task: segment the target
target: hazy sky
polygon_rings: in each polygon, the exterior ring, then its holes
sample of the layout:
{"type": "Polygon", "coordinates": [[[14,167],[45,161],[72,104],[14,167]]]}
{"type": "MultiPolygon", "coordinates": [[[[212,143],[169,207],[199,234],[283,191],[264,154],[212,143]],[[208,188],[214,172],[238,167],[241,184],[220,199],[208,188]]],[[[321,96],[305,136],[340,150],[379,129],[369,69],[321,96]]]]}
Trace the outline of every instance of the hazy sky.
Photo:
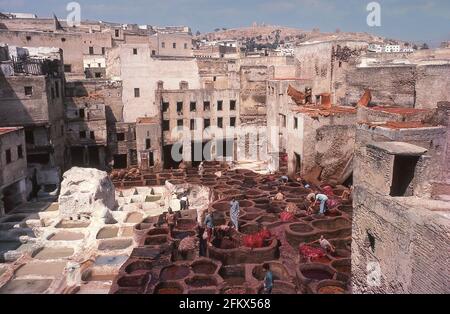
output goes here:
{"type": "MultiPolygon", "coordinates": [[[[204,0],[78,0],[82,9],[82,19],[89,19],[128,23],[159,25],[188,25],[194,31],[208,32],[220,27],[230,28],[244,26],[250,26],[253,22],[289,26],[309,30],[316,27],[323,31],[335,31],[338,27],[343,31],[364,31],[392,38],[422,42],[426,41],[434,45],[444,40],[450,40],[450,0],[379,0],[381,7],[381,27],[369,27],[366,22],[367,14],[366,7],[371,1],[365,0],[204,0]]],[[[40,17],[48,17],[54,12],[58,17],[65,18],[67,14],[66,5],[71,1],[51,0],[0,0],[0,11],[7,12],[20,12],[35,13],[40,17]]]]}

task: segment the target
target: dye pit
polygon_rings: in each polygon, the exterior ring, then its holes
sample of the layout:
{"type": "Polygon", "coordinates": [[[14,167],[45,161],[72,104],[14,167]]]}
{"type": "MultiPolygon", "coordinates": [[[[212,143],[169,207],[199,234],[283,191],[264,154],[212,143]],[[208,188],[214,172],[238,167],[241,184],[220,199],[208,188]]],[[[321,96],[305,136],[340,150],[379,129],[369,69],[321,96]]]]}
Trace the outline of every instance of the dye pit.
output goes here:
{"type": "Polygon", "coordinates": [[[201,238],[197,225],[197,214],[195,210],[185,212],[171,235],[166,225],[155,227],[148,219],[139,221],[134,230],[139,246],[122,267],[114,280],[109,293],[114,294],[247,294],[262,293],[264,276],[263,263],[269,263],[274,276],[273,294],[333,294],[350,293],[350,257],[352,210],[351,202],[341,200],[342,189],[335,189],[336,193],[330,196],[337,204],[323,216],[306,214],[307,205],[306,196],[313,191],[296,182],[291,182],[284,186],[269,186],[268,182],[272,177],[244,169],[230,170],[217,163],[205,163],[205,173],[200,177],[195,170],[187,169],[184,177],[178,176],[173,181],[166,172],[163,177],[176,185],[195,182],[204,183],[212,190],[209,207],[212,211],[216,227],[229,223],[229,202],[234,197],[240,201],[239,231],[231,231],[228,237],[222,237],[217,234],[213,235],[211,246],[206,247],[206,256],[199,256],[198,240],[196,248],[181,253],[177,248],[181,240],[187,237],[201,238]],[[301,259],[299,255],[299,246],[303,244],[318,248],[321,234],[337,248],[335,253],[325,252],[322,257],[301,259]],[[261,231],[264,225],[271,233],[273,237],[258,248],[249,248],[244,245],[244,237],[261,231]],[[290,221],[282,221],[279,214],[287,207],[289,202],[296,204],[299,211],[290,221]],[[143,261],[150,263],[151,267],[143,266],[138,277],[126,272],[128,266],[143,261]],[[271,200],[279,191],[283,192],[286,200],[280,201],[271,200]],[[218,171],[222,172],[221,178],[210,175],[218,171]],[[128,285],[122,284],[128,280],[128,285]]]}

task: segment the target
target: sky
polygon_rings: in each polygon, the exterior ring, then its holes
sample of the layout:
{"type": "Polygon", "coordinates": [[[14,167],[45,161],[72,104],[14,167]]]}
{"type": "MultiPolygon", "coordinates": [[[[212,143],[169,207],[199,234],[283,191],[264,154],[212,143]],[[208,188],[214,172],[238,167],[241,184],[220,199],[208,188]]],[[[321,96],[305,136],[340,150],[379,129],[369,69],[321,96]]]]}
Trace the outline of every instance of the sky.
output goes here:
{"type": "MultiPolygon", "coordinates": [[[[367,6],[372,0],[182,0],[76,0],[81,6],[81,19],[100,20],[112,22],[144,24],[163,26],[172,25],[189,25],[195,33],[198,29],[202,33],[212,31],[216,28],[230,28],[250,26],[253,22],[293,27],[308,30],[318,28],[322,31],[333,32],[337,29],[347,32],[368,32],[390,38],[421,43],[426,42],[434,46],[445,40],[450,40],[450,0],[377,0],[381,7],[381,27],[371,27],[367,26],[367,6]]],[[[54,13],[64,20],[68,13],[65,6],[71,1],[61,0],[0,0],[0,12],[17,12],[34,13],[41,17],[49,17],[54,13]]]]}

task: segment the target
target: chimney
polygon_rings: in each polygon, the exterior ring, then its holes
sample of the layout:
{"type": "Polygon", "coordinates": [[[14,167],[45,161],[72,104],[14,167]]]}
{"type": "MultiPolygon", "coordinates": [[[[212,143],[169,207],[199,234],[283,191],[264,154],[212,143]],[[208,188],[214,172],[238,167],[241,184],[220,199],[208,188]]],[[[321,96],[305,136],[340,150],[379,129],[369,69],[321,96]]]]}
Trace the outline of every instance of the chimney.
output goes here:
{"type": "Polygon", "coordinates": [[[323,107],[330,108],[331,106],[331,94],[329,93],[325,93],[321,94],[321,104],[323,107]]]}

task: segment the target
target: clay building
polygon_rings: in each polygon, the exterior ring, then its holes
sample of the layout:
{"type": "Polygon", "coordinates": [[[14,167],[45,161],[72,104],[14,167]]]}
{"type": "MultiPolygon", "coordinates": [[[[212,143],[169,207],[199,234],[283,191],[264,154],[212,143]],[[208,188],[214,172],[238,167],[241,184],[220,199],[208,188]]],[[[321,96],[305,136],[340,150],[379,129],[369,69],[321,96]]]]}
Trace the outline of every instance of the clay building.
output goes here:
{"type": "Polygon", "coordinates": [[[172,153],[173,147],[179,145],[177,149],[186,163],[192,163],[195,167],[201,160],[211,160],[216,159],[223,160],[237,155],[237,146],[235,128],[240,127],[240,115],[239,90],[228,89],[224,90],[190,89],[188,82],[181,82],[178,90],[161,88],[157,90],[156,97],[161,105],[162,155],[165,168],[176,168],[181,160],[173,160],[172,153]],[[201,156],[197,156],[196,151],[202,151],[201,156]],[[183,132],[180,138],[177,130],[183,132]]]}
{"type": "Polygon", "coordinates": [[[145,170],[160,170],[162,165],[162,160],[161,121],[157,118],[138,118],[136,124],[136,146],[138,155],[137,156],[140,169],[145,170]]]}
{"type": "Polygon", "coordinates": [[[450,173],[448,131],[449,133],[449,103],[442,103],[433,111],[417,111],[413,109],[385,108],[372,110],[371,115],[365,114],[356,131],[355,169],[354,178],[355,183],[352,246],[352,284],[354,293],[449,293],[449,273],[446,266],[449,256],[448,248],[450,244],[448,234],[450,226],[448,218],[449,207],[448,202],[450,173]],[[378,119],[374,120],[369,117],[378,115],[378,119]]]}
{"type": "Polygon", "coordinates": [[[311,80],[293,79],[289,80],[269,80],[267,93],[268,105],[267,118],[269,145],[271,149],[270,155],[274,158],[280,152],[286,152],[288,156],[288,174],[293,175],[309,176],[313,175],[314,179],[321,179],[342,184],[351,179],[351,163],[355,138],[356,110],[350,107],[332,105],[329,94],[321,95],[321,105],[311,104],[312,99],[311,80]],[[292,87],[303,96],[300,104],[299,99],[289,95],[292,87]]]}
{"type": "Polygon", "coordinates": [[[24,129],[20,127],[0,127],[0,167],[1,171],[0,180],[0,217],[7,213],[21,203],[27,200],[27,196],[26,183],[27,169],[25,135],[24,129]]]}
{"type": "Polygon", "coordinates": [[[65,131],[63,97],[64,84],[63,77],[62,53],[60,49],[44,48],[24,48],[9,46],[8,51],[8,59],[1,62],[0,84],[2,108],[0,115],[0,126],[21,126],[25,127],[26,148],[28,164],[34,164],[43,166],[65,168],[64,153],[64,137],[65,131]]]}

